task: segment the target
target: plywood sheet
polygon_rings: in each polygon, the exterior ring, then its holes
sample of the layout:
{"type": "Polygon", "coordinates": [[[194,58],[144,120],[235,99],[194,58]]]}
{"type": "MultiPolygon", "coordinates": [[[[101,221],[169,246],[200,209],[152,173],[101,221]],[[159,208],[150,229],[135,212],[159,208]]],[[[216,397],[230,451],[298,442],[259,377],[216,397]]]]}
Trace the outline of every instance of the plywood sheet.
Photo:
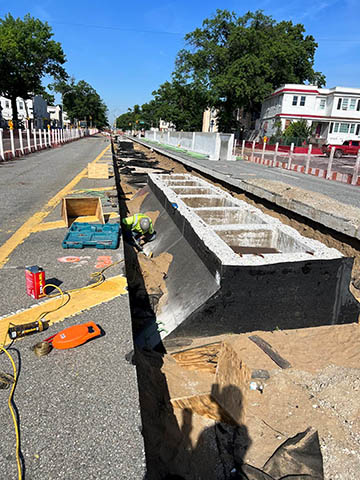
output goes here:
{"type": "Polygon", "coordinates": [[[101,199],[97,197],[65,197],[62,201],[61,216],[65,223],[66,227],[68,227],[79,217],[90,216],[94,216],[97,221],[103,224],[105,223],[104,216],[102,208],[101,199]]]}
{"type": "Polygon", "coordinates": [[[108,179],[109,177],[109,165],[106,163],[88,163],[88,178],[95,179],[108,179]]]}
{"type": "Polygon", "coordinates": [[[245,363],[240,352],[234,349],[231,344],[224,341],[220,351],[216,373],[214,386],[212,390],[212,396],[217,402],[239,425],[243,423],[245,415],[246,401],[249,389],[251,374],[250,370],[245,363]]]}

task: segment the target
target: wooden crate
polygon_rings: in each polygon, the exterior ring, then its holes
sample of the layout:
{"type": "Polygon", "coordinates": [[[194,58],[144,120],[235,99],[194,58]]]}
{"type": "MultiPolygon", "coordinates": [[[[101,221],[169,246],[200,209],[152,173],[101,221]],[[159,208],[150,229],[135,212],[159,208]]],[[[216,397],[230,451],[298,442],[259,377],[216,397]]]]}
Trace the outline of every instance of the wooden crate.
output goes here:
{"type": "Polygon", "coordinates": [[[88,178],[97,179],[108,179],[109,177],[109,165],[106,163],[88,163],[88,178]]]}
{"type": "Polygon", "coordinates": [[[89,216],[95,218],[91,221],[97,221],[103,224],[105,223],[104,216],[102,208],[101,199],[98,197],[65,197],[62,201],[61,216],[68,228],[78,217],[87,217],[89,216]]]}

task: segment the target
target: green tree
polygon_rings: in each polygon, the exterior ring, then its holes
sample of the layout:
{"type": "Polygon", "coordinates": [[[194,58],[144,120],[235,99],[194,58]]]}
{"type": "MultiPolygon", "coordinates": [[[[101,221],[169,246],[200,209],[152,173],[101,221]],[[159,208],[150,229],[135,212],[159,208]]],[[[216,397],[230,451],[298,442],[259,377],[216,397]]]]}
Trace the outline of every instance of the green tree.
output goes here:
{"type": "Polygon", "coordinates": [[[302,119],[302,120],[295,122],[291,122],[285,130],[284,132],[284,136],[287,137],[298,138],[302,138],[308,141],[312,133],[312,127],[307,124],[306,120],[302,119]]]}
{"type": "Polygon", "coordinates": [[[246,112],[259,113],[262,101],[276,88],[285,83],[303,83],[308,82],[322,86],[325,82],[325,77],[313,69],[315,52],[317,44],[311,35],[304,36],[305,30],[303,24],[294,24],[290,21],[282,21],[278,23],[270,16],[264,15],[262,11],[250,12],[241,17],[226,10],[218,10],[213,18],[203,20],[202,28],[196,29],[185,36],[188,46],[178,53],[176,61],[176,75],[184,81],[191,81],[201,85],[209,93],[209,103],[219,110],[219,125],[222,130],[230,131],[237,127],[234,115],[236,108],[243,108],[246,112]]]}
{"type": "Polygon", "coordinates": [[[156,116],[175,125],[177,130],[192,131],[201,131],[202,127],[202,122],[203,110],[206,108],[208,99],[206,91],[198,84],[194,82],[188,83],[182,80],[174,79],[172,82],[166,82],[161,85],[158,90],[153,92],[156,109],[156,116]]]}
{"type": "Polygon", "coordinates": [[[45,75],[49,75],[57,79],[64,79],[68,77],[62,65],[66,62],[65,56],[60,43],[51,39],[53,35],[51,27],[28,14],[22,19],[13,17],[8,13],[0,22],[0,95],[10,98],[13,112],[13,119],[16,126],[18,122],[18,115],[16,103],[17,96],[27,100],[36,94],[43,94],[45,90],[41,82],[45,75]]]}
{"type": "Polygon", "coordinates": [[[61,81],[52,85],[52,88],[57,92],[61,94],[64,109],[73,123],[80,120],[86,120],[88,125],[92,124],[94,126],[102,128],[108,125],[108,121],[106,116],[107,108],[100,96],[92,86],[83,80],[76,83],[74,77],[68,83],[61,81]]]}

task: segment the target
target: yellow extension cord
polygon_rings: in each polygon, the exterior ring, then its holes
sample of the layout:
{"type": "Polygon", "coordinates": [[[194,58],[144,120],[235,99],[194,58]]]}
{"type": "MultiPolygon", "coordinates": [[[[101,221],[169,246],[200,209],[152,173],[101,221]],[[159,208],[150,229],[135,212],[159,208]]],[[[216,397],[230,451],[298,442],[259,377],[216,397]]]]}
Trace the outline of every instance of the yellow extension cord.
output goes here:
{"type": "MultiPolygon", "coordinates": [[[[22,480],[22,472],[20,460],[20,438],[18,422],[12,405],[13,396],[17,381],[17,371],[15,363],[11,355],[4,347],[6,340],[6,336],[3,343],[0,347],[0,350],[6,354],[12,364],[13,370],[13,377],[14,379],[8,400],[8,405],[13,421],[16,439],[16,458],[18,473],[18,480],[22,480]]],[[[93,272],[90,277],[99,277],[96,283],[80,288],[70,290],[63,292],[60,287],[53,284],[46,284],[45,287],[53,287],[58,290],[59,293],[45,296],[49,298],[55,297],[61,295],[61,303],[55,309],[43,312],[37,317],[36,321],[40,321],[48,314],[56,311],[63,307],[70,299],[70,293],[73,292],[95,287],[104,282],[105,278],[103,274],[104,271],[113,266],[122,262],[123,260],[115,262],[98,272],[93,272]],[[67,301],[64,301],[65,295],[69,295],[67,301]]]]}
{"type": "Polygon", "coordinates": [[[16,386],[17,378],[17,371],[15,363],[12,357],[9,353],[4,347],[0,345],[0,350],[4,352],[8,357],[11,363],[13,368],[14,378],[13,384],[9,396],[8,401],[8,405],[13,421],[15,430],[16,440],[16,457],[18,473],[18,480],[22,480],[22,471],[20,461],[20,457],[19,453],[20,449],[20,440],[19,429],[15,413],[12,404],[13,394],[16,386]]]}

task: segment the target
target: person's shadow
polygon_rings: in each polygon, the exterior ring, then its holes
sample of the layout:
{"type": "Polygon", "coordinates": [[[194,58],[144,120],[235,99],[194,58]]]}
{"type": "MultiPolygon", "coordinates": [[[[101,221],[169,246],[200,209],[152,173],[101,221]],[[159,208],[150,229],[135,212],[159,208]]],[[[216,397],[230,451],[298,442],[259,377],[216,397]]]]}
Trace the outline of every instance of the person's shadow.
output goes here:
{"type": "MultiPolygon", "coordinates": [[[[245,454],[251,443],[246,426],[235,422],[221,405],[229,405],[229,400],[233,408],[243,409],[243,397],[241,392],[236,386],[230,385],[221,389],[218,384],[213,384],[212,389],[212,397],[217,400],[212,403],[212,413],[217,422],[201,431],[205,422],[189,408],[185,408],[181,411],[174,411],[171,405],[169,396],[162,399],[168,404],[167,409],[163,403],[159,412],[152,410],[152,419],[156,419],[158,432],[153,430],[145,436],[145,445],[149,447],[149,441],[153,444],[147,451],[151,458],[148,457],[148,470],[146,479],[157,480],[196,480],[200,479],[213,480],[219,480],[240,478],[233,473],[239,471],[244,461],[245,454]],[[169,410],[165,417],[163,414],[164,410],[169,410]],[[157,435],[161,432],[161,436],[157,435]]],[[[237,418],[241,418],[241,411],[236,411],[237,418]]],[[[164,375],[161,381],[166,381],[164,375]]],[[[143,430],[147,430],[145,424],[143,430]]]]}
{"type": "MultiPolygon", "coordinates": [[[[203,430],[196,441],[196,445],[192,446],[191,434],[193,429],[193,411],[185,408],[182,413],[182,422],[181,431],[183,439],[183,449],[185,457],[180,464],[185,465],[188,460],[188,471],[183,472],[184,479],[203,479],[212,480],[236,478],[233,473],[239,470],[244,462],[245,454],[251,443],[247,428],[239,419],[243,416],[244,401],[241,390],[232,384],[222,388],[217,384],[213,384],[211,394],[216,410],[217,421],[214,425],[203,430]],[[238,421],[235,421],[229,413],[230,409],[238,421]]],[[[177,477],[165,477],[169,480],[177,477]]]]}

